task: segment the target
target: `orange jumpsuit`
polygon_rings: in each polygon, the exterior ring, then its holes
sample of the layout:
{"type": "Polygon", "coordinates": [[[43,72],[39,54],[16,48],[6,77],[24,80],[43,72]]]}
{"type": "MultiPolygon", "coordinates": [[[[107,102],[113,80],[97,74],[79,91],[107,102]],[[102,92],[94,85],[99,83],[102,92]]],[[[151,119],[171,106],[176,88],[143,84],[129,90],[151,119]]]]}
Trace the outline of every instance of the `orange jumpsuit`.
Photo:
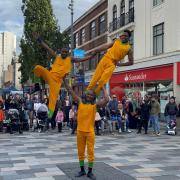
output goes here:
{"type": "Polygon", "coordinates": [[[62,84],[63,78],[63,77],[71,71],[72,66],[70,57],[64,58],[66,59],[61,58],[61,56],[56,56],[55,60],[52,66],[52,69],[49,71],[45,68],[39,65],[36,66],[34,70],[34,74],[39,77],[41,77],[48,83],[49,87],[49,106],[48,104],[49,110],[49,117],[53,117],[51,116],[53,115],[56,103],[59,93],[62,84]]]}
{"type": "Polygon", "coordinates": [[[87,90],[91,90],[94,89],[98,81],[98,85],[96,89],[95,90],[96,94],[99,94],[102,88],[110,79],[118,61],[122,60],[128,54],[130,47],[129,43],[123,44],[120,39],[117,39],[112,46],[103,57],[97,66],[97,67],[91,80],[87,88],[87,90]]]}
{"type": "Polygon", "coordinates": [[[93,166],[92,165],[94,160],[94,149],[95,137],[94,128],[96,109],[96,104],[92,105],[93,104],[88,104],[80,103],[78,108],[77,123],[77,140],[78,154],[80,163],[80,167],[84,165],[85,153],[86,144],[87,144],[87,148],[89,167],[93,166]],[[82,161],[82,165],[81,163],[82,161]]]}

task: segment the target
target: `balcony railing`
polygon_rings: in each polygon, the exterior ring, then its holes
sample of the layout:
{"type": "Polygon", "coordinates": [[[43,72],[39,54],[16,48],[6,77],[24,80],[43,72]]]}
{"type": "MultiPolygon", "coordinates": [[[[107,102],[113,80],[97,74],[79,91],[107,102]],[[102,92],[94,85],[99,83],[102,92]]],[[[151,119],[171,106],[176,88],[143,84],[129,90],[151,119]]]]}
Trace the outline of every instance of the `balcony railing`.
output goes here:
{"type": "Polygon", "coordinates": [[[128,24],[132,22],[134,22],[134,9],[131,9],[130,11],[125,14],[122,14],[120,17],[109,23],[109,31],[110,33],[128,24]]]}

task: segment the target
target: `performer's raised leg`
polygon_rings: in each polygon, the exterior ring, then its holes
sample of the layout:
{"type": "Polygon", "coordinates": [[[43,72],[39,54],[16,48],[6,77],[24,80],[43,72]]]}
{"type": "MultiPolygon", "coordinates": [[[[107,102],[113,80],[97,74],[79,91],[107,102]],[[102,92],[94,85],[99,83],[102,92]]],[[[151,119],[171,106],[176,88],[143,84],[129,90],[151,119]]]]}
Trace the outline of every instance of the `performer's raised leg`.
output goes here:
{"type": "Polygon", "coordinates": [[[36,65],[33,71],[36,76],[39,77],[40,77],[44,80],[49,84],[49,81],[52,80],[51,75],[51,73],[45,68],[39,65],[36,65]]]}
{"type": "Polygon", "coordinates": [[[104,70],[103,68],[103,64],[100,62],[97,67],[89,84],[87,88],[87,90],[92,90],[94,87],[95,89],[95,87],[97,83],[101,77],[102,74],[104,70]]]}
{"type": "Polygon", "coordinates": [[[100,92],[103,87],[110,79],[115,68],[115,66],[113,63],[109,68],[105,69],[105,70],[102,74],[100,80],[98,81],[98,85],[95,91],[98,96],[100,92]]]}
{"type": "Polygon", "coordinates": [[[48,107],[49,109],[48,116],[50,119],[53,115],[55,108],[59,93],[62,83],[62,79],[58,84],[56,81],[51,81],[49,84],[49,103],[48,107]]]}

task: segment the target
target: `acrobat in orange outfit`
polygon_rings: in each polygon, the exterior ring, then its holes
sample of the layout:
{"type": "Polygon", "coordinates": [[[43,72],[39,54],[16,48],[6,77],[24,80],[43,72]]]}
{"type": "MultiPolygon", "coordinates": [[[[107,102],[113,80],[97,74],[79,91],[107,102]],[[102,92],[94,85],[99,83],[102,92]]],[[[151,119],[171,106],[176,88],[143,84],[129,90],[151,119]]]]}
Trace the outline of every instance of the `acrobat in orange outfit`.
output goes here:
{"type": "Polygon", "coordinates": [[[96,94],[98,95],[102,87],[109,81],[116,66],[128,66],[133,64],[134,62],[132,52],[129,44],[129,40],[131,35],[131,33],[129,30],[125,30],[123,34],[119,37],[121,38],[114,41],[116,42],[105,45],[105,46],[96,50],[95,49],[95,53],[106,50],[106,49],[110,48],[107,52],[103,57],[97,66],[97,67],[91,80],[87,88],[87,90],[91,90],[95,88],[96,84],[97,86],[97,88],[95,90],[96,94]],[[123,63],[118,63],[128,54],[129,62],[123,63]],[[97,84],[98,82],[98,86],[97,84]]]}
{"type": "Polygon", "coordinates": [[[93,166],[94,162],[94,151],[95,137],[94,130],[95,120],[96,108],[104,107],[108,102],[109,100],[108,95],[104,88],[103,89],[104,94],[104,98],[100,100],[97,102],[95,102],[96,98],[95,92],[91,90],[87,92],[84,99],[82,101],[68,85],[64,80],[64,82],[65,86],[76,102],[79,102],[77,120],[77,144],[78,150],[79,162],[81,170],[77,175],[76,177],[80,177],[86,175],[85,169],[84,166],[85,152],[86,146],[87,144],[88,162],[88,170],[87,177],[94,180],[96,179],[92,171],[93,166]]]}
{"type": "Polygon", "coordinates": [[[68,74],[71,70],[72,66],[72,63],[77,63],[82,62],[88,60],[94,56],[88,56],[84,57],[86,58],[80,59],[72,57],[69,56],[69,53],[67,48],[62,48],[60,56],[55,53],[40,37],[38,33],[34,32],[33,35],[34,38],[39,42],[41,46],[47,50],[49,54],[55,58],[55,60],[52,66],[52,69],[49,71],[45,68],[39,65],[36,66],[33,71],[36,76],[39,77],[43,78],[48,84],[49,86],[49,102],[48,109],[49,107],[48,117],[52,117],[52,115],[53,115],[56,103],[58,97],[62,82],[64,76],[68,74]]]}

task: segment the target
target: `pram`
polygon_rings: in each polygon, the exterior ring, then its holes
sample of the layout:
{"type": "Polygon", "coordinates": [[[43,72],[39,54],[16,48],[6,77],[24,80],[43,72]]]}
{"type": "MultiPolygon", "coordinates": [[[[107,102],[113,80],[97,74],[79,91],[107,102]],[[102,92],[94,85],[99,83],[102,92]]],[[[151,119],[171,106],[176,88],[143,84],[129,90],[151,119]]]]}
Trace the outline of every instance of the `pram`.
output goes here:
{"type": "Polygon", "coordinates": [[[19,131],[20,134],[22,134],[22,124],[20,120],[20,118],[19,111],[16,109],[9,109],[7,113],[6,119],[3,121],[3,125],[6,129],[6,133],[8,130],[12,135],[13,131],[19,131]]]}
{"type": "Polygon", "coordinates": [[[36,113],[35,114],[35,119],[33,121],[33,125],[32,130],[35,131],[35,129],[38,129],[38,132],[40,132],[44,131],[47,126],[48,118],[48,111],[47,107],[43,104],[41,104],[38,109],[36,113]]]}
{"type": "Polygon", "coordinates": [[[176,119],[171,119],[168,124],[167,127],[167,134],[170,135],[176,135],[177,131],[176,133],[176,119]]]}

